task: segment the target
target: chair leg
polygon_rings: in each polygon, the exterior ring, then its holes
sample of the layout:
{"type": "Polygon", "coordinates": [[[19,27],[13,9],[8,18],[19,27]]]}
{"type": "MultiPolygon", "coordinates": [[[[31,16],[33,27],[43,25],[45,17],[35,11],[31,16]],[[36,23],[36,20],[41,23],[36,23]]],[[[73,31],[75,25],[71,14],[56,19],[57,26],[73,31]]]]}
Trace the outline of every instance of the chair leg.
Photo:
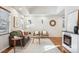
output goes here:
{"type": "Polygon", "coordinates": [[[20,39],[21,49],[22,47],[22,39],[20,39]]]}
{"type": "Polygon", "coordinates": [[[14,40],[14,52],[15,54],[16,44],[16,40],[14,40]]]}
{"type": "Polygon", "coordinates": [[[40,43],[40,37],[39,39],[39,45],[40,43]]]}

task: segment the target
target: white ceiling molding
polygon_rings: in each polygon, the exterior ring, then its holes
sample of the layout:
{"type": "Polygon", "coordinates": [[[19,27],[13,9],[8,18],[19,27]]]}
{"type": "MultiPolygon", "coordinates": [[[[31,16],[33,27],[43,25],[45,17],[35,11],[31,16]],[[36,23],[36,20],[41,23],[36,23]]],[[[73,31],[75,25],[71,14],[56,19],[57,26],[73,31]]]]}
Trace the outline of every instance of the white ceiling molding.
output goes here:
{"type": "Polygon", "coordinates": [[[55,15],[58,7],[56,6],[10,6],[13,8],[16,10],[17,10],[17,12],[25,16],[30,15],[28,14],[33,14],[31,15],[35,14],[37,15],[37,14],[41,15],[54,14],[55,15]]]}
{"type": "Polygon", "coordinates": [[[30,14],[56,14],[57,8],[57,6],[34,6],[34,8],[31,8],[29,11],[30,14]]]}

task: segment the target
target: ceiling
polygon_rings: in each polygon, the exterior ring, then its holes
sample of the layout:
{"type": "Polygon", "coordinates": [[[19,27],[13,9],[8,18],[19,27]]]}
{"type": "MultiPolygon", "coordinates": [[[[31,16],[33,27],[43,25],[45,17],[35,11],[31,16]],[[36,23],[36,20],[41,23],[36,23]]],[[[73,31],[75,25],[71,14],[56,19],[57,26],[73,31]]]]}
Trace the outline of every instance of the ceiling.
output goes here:
{"type": "Polygon", "coordinates": [[[37,14],[41,15],[39,14],[46,15],[50,14],[55,15],[57,11],[57,6],[10,6],[13,8],[21,14],[25,15],[28,14],[27,9],[29,12],[29,14],[33,15],[37,14]]]}
{"type": "Polygon", "coordinates": [[[36,6],[34,7],[29,10],[31,14],[55,14],[57,9],[57,7],[55,6],[38,6],[40,7],[36,6]]]}

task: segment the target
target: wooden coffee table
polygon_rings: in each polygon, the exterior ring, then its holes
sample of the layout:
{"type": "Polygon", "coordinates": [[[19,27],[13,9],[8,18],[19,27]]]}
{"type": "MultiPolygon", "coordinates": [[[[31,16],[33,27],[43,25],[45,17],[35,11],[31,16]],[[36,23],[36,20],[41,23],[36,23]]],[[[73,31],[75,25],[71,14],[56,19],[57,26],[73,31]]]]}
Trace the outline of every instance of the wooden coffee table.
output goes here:
{"type": "Polygon", "coordinates": [[[36,37],[39,41],[39,45],[40,43],[40,36],[31,36],[29,37],[33,38],[33,44],[35,39],[36,37]]]}

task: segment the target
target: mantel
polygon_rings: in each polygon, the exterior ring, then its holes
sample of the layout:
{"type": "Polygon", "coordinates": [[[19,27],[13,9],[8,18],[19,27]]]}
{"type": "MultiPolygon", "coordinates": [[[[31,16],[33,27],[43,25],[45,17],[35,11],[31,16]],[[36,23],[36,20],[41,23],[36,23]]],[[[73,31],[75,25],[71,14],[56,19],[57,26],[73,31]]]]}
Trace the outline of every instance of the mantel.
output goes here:
{"type": "Polygon", "coordinates": [[[79,33],[77,34],[76,34],[73,32],[65,31],[61,31],[64,32],[72,34],[79,35],[79,33]]]}

